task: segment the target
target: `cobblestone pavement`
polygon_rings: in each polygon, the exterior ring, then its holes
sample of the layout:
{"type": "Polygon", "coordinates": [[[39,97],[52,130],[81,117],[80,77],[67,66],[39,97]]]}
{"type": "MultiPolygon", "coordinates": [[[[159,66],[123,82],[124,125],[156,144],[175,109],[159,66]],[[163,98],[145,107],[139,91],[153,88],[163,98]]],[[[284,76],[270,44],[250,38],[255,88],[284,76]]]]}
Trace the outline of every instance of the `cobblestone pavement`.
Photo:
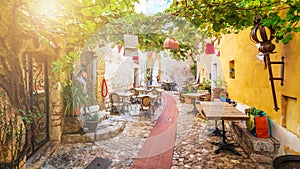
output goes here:
{"type": "MultiPolygon", "coordinates": [[[[234,144],[238,152],[242,154],[242,156],[237,156],[229,152],[224,152],[222,151],[218,154],[213,153],[217,146],[211,144],[212,141],[220,141],[221,137],[209,136],[209,129],[214,128],[214,121],[206,121],[200,117],[196,117],[192,114],[187,112],[193,108],[191,104],[178,103],[179,113],[177,124],[177,133],[174,151],[172,169],[190,168],[201,169],[255,169],[266,169],[271,167],[267,165],[260,165],[252,161],[236,143],[229,132],[227,134],[227,141],[234,144]]],[[[123,169],[130,168],[131,164],[137,155],[145,140],[149,134],[159,114],[154,117],[151,122],[149,119],[143,119],[139,120],[138,117],[127,115],[124,117],[127,121],[125,129],[122,133],[115,137],[107,140],[99,141],[93,143],[66,145],[61,145],[58,149],[49,159],[44,168],[54,169],[64,169],[68,168],[79,169],[85,168],[95,157],[100,157],[112,160],[112,163],[109,168],[116,169],[125,168],[123,169]]],[[[160,107],[156,112],[160,112],[162,107],[160,107]]]]}

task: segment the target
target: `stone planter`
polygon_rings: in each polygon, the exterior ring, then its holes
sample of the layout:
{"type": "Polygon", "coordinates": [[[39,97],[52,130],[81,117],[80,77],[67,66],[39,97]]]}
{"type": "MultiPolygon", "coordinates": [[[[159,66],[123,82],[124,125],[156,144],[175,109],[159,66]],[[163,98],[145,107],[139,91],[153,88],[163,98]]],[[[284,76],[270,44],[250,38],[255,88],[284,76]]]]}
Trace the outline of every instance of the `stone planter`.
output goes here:
{"type": "Polygon", "coordinates": [[[218,99],[220,97],[220,93],[224,91],[224,89],[222,88],[213,88],[212,91],[213,95],[213,99],[218,99]]]}
{"type": "Polygon", "coordinates": [[[86,121],[86,123],[88,130],[94,132],[96,129],[98,125],[98,121],[86,121]]]}

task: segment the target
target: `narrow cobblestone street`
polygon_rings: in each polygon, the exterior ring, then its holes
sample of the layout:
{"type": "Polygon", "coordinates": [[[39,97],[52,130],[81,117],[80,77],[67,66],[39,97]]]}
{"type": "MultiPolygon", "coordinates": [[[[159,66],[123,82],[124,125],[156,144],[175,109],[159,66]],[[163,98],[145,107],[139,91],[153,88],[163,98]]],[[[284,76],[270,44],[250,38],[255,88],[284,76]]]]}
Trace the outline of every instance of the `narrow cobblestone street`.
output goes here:
{"type": "MultiPolygon", "coordinates": [[[[261,169],[270,168],[270,165],[260,165],[252,161],[238,145],[234,140],[229,130],[227,133],[227,141],[235,145],[237,151],[242,154],[242,156],[238,156],[229,152],[222,151],[218,154],[214,154],[214,150],[218,148],[209,142],[221,140],[221,137],[212,136],[208,136],[210,129],[214,128],[214,122],[205,120],[192,114],[186,113],[192,109],[192,104],[179,103],[177,94],[173,96],[177,99],[179,114],[177,124],[177,132],[172,165],[172,169],[190,168],[205,169],[209,168],[214,169],[218,168],[223,169],[248,169],[256,168],[261,169]]],[[[150,121],[146,119],[139,120],[138,116],[136,117],[126,114],[124,117],[127,121],[125,129],[122,133],[115,137],[110,139],[98,141],[94,143],[66,145],[62,145],[58,149],[49,159],[44,168],[53,169],[63,169],[68,168],[79,169],[87,167],[88,165],[94,158],[99,157],[111,160],[112,164],[108,167],[114,169],[129,168],[149,134],[157,118],[158,114],[150,121]]],[[[156,110],[156,114],[160,112],[162,108],[160,107],[156,110]]],[[[228,126],[227,122],[225,125],[228,126]]]]}

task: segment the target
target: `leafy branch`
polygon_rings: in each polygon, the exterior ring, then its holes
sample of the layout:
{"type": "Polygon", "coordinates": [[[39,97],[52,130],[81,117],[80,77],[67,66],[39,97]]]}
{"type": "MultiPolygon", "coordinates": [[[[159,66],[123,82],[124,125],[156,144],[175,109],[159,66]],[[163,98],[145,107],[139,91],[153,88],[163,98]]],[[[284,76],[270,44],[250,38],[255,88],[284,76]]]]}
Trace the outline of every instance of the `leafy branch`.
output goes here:
{"type": "Polygon", "coordinates": [[[276,43],[280,42],[287,44],[292,38],[292,32],[296,33],[299,32],[300,6],[296,1],[290,0],[285,1],[275,0],[269,0],[265,1],[259,0],[240,0],[236,1],[216,0],[194,1],[183,0],[179,2],[175,1],[164,13],[172,14],[185,19],[201,29],[205,30],[207,34],[214,36],[219,33],[225,34],[230,33],[235,33],[247,27],[253,26],[253,19],[257,14],[262,16],[267,15],[269,16],[261,21],[263,24],[275,30],[276,43]]]}

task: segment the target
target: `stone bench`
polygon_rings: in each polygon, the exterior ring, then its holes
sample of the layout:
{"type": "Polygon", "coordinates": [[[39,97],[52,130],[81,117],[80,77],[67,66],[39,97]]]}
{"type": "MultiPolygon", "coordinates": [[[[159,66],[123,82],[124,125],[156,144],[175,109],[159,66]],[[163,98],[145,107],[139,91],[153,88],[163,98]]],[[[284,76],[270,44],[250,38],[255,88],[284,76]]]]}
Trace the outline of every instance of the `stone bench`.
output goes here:
{"type": "Polygon", "coordinates": [[[280,145],[279,141],[278,141],[271,137],[267,138],[258,138],[251,134],[243,123],[239,122],[232,122],[232,132],[235,138],[235,139],[249,156],[251,159],[258,163],[265,164],[272,164],[273,159],[277,156],[278,150],[280,145]]]}

